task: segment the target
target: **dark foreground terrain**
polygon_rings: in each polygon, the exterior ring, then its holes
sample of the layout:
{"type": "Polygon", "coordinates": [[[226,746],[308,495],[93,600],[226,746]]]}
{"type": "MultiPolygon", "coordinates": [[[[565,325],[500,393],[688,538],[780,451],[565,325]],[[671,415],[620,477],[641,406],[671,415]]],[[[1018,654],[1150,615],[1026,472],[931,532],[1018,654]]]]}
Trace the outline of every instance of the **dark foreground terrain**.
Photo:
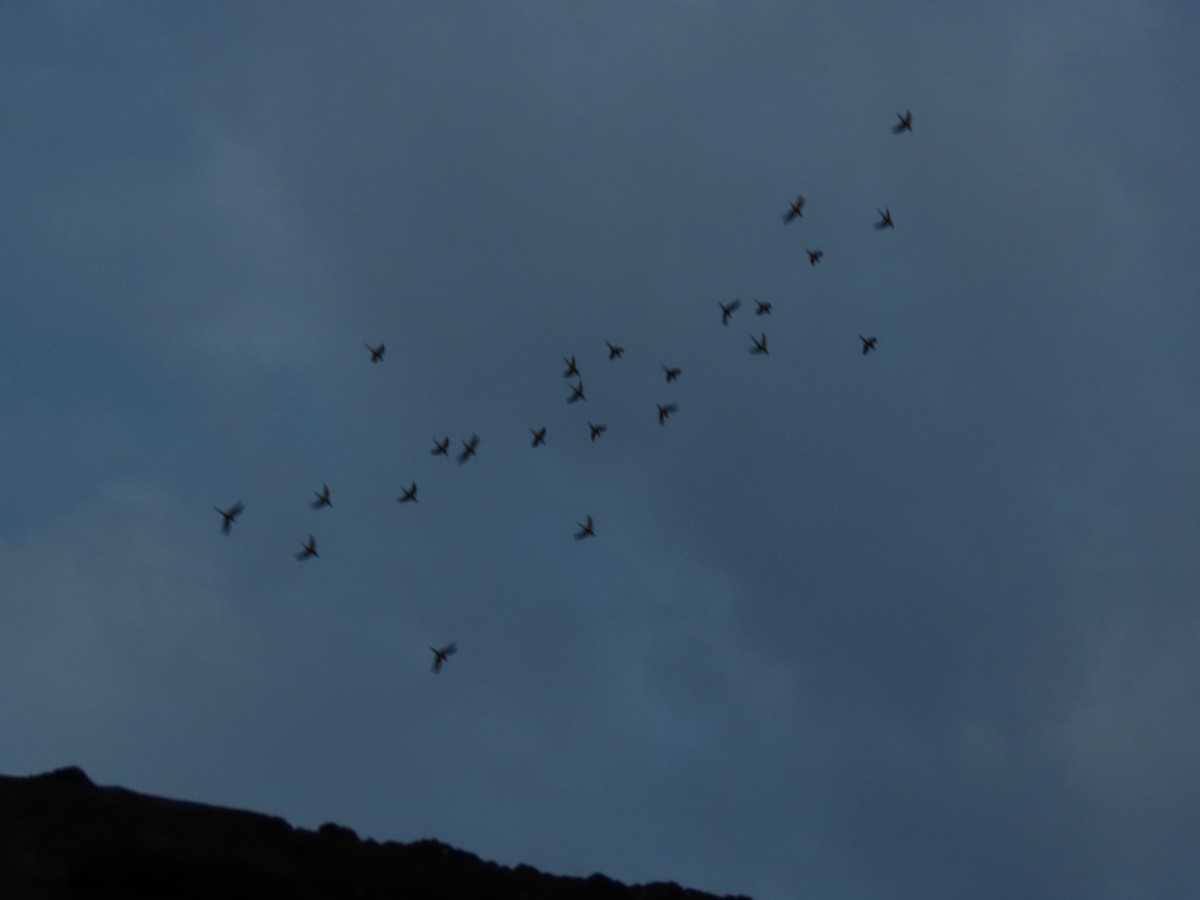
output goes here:
{"type": "Polygon", "coordinates": [[[261,898],[471,898],[475,900],[537,900],[545,898],[596,900],[700,900],[713,896],[665,882],[629,887],[598,874],[583,879],[548,875],[524,865],[509,869],[430,839],[408,844],[362,840],[349,828],[327,823],[315,832],[293,827],[278,817],[138,794],[119,787],[96,787],[82,770],[74,767],[26,778],[0,776],[0,898],[100,897],[155,898],[254,896],[261,898]]]}

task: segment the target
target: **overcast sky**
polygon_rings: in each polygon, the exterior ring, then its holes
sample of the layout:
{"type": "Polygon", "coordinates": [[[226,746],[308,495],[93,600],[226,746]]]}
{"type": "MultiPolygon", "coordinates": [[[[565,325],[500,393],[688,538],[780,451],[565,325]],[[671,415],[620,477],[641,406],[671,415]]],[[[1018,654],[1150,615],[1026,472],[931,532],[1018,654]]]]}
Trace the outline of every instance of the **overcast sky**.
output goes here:
{"type": "Polygon", "coordinates": [[[783,898],[1193,898],[1200,875],[1200,478],[1199,10],[1190,2],[1123,0],[1008,2],[546,2],[535,3],[23,3],[0,9],[0,484],[0,772],[22,775],[78,763],[100,784],[278,814],[305,828],[333,820],[379,840],[434,837],[504,864],[783,898]],[[479,453],[464,464],[429,452],[446,435],[453,455],[476,432],[479,453]],[[576,355],[587,399],[572,405],[562,357],[576,355]],[[215,509],[246,505],[227,537],[215,509]],[[437,676],[429,647],[459,645],[437,676]],[[781,220],[797,193],[808,198],[802,219],[781,220]],[[334,507],[308,506],[326,482],[334,507]],[[320,557],[294,558],[311,533],[320,557]],[[743,302],[724,327],[718,303],[743,302]],[[588,514],[596,537],[573,539],[588,514]],[[660,427],[655,404],[679,406],[660,427]],[[395,502],[413,480],[419,502],[395,502]],[[911,109],[912,133],[890,130],[911,109]],[[887,206],[895,229],[872,227],[887,206]],[[765,332],[770,355],[748,352],[765,332]]]}

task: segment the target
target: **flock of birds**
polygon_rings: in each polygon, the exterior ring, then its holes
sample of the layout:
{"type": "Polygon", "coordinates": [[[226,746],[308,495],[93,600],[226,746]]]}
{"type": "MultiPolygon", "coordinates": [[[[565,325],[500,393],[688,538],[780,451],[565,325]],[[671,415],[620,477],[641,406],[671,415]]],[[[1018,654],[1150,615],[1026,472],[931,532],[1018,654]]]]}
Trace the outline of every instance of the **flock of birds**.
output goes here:
{"type": "MultiPolygon", "coordinates": [[[[566,367],[562,377],[576,380],[566,401],[569,405],[586,400],[582,377],[575,355],[563,358],[566,367]]],[[[213,506],[222,518],[221,528],[222,534],[229,535],[234,524],[246,507],[239,501],[226,508],[213,506]]],[[[456,644],[450,643],[440,647],[428,647],[433,654],[432,671],[436,674],[457,650],[456,644]]],[[[456,457],[460,465],[475,457],[480,440],[478,434],[472,434],[463,444],[456,457]]],[[[781,218],[785,224],[802,217],[806,201],[804,195],[797,195],[781,218]]],[[[301,561],[319,557],[315,535],[310,534],[294,556],[301,561]]],[[[573,535],[577,541],[596,537],[594,518],[589,513],[573,535]]],[[[310,505],[314,510],[333,506],[330,488],[324,483],[310,505]]],[[[752,346],[748,350],[753,355],[769,355],[767,336],[763,330],[757,338],[751,333],[752,346]]],[[[719,303],[722,324],[727,326],[733,315],[742,306],[739,298],[726,303],[719,303]]],[[[903,114],[897,113],[898,123],[891,127],[894,134],[912,131],[912,113],[907,109],[903,114]]],[[[450,451],[450,437],[445,435],[441,440],[433,438],[432,455],[449,457],[450,451]]],[[[664,425],[670,415],[678,411],[677,403],[656,404],[659,426],[664,425]]],[[[373,365],[382,362],[386,351],[385,343],[373,345],[364,343],[373,365]]],[[[877,210],[880,217],[874,226],[878,230],[895,228],[889,207],[877,210]]],[[[413,480],[396,500],[402,503],[417,503],[417,484],[413,480]]],[[[533,449],[545,445],[547,427],[530,428],[533,449]]],[[[666,383],[676,382],[682,373],[681,367],[662,365],[666,383]]],[[[877,337],[859,335],[864,356],[877,348],[877,337]]],[[[606,424],[588,422],[590,438],[593,443],[607,430],[606,424]]],[[[624,355],[624,348],[605,340],[609,360],[618,360],[624,355]]],[[[825,256],[823,249],[805,249],[811,266],[816,266],[825,256]]],[[[771,315],[773,304],[756,300],[755,316],[771,315]]]]}

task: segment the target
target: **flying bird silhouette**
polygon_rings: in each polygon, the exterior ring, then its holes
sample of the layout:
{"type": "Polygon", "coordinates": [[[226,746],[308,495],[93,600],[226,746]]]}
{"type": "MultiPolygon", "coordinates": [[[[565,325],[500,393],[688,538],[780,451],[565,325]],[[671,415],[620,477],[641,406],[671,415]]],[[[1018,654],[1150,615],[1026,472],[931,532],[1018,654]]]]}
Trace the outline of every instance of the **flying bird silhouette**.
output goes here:
{"type": "Polygon", "coordinates": [[[588,423],[591,434],[591,441],[595,442],[600,435],[607,430],[607,426],[603,424],[594,424],[590,422],[588,423]]]}
{"type": "Polygon", "coordinates": [[[718,302],[722,312],[722,324],[727,325],[732,313],[742,306],[740,299],[735,299],[727,305],[718,302]]]}
{"type": "Polygon", "coordinates": [[[876,229],[881,230],[888,228],[894,228],[894,226],[890,212],[890,209],[885,207],[885,210],[877,210],[881,217],[880,221],[874,224],[876,229]]]}
{"type": "Polygon", "coordinates": [[[442,666],[447,660],[449,656],[454,654],[457,649],[455,644],[451,643],[439,649],[435,648],[431,646],[430,648],[435,657],[432,666],[432,671],[436,674],[440,672],[442,666]]]}
{"type": "Polygon", "coordinates": [[[563,374],[564,379],[565,378],[575,377],[580,375],[576,362],[576,358],[573,354],[569,359],[564,356],[563,359],[567,365],[567,369],[563,374]]]}
{"type": "Polygon", "coordinates": [[[581,400],[586,401],[582,381],[581,379],[577,385],[572,385],[572,395],[567,399],[567,403],[574,403],[581,400]]]}
{"type": "Polygon", "coordinates": [[[892,129],[893,133],[898,134],[908,131],[912,132],[912,112],[907,110],[903,115],[897,113],[897,117],[899,121],[892,129]]]}
{"type": "Polygon", "coordinates": [[[664,425],[666,420],[670,414],[678,410],[678,406],[672,402],[667,404],[657,404],[658,414],[658,419],[660,426],[664,425]]]}
{"type": "Polygon", "coordinates": [[[585,523],[577,523],[580,529],[574,536],[576,540],[581,540],[588,537],[595,537],[594,525],[592,516],[588,515],[585,523]]]}
{"type": "Polygon", "coordinates": [[[760,338],[756,338],[752,335],[751,335],[754,346],[748,351],[752,354],[768,355],[767,340],[764,332],[760,338]]]}
{"type": "Polygon", "coordinates": [[[463,449],[457,457],[460,464],[464,463],[471,457],[476,455],[476,449],[480,440],[478,436],[473,434],[469,440],[463,442],[463,449]]]}
{"type": "Polygon", "coordinates": [[[824,254],[824,251],[820,249],[816,250],[808,250],[806,249],[811,266],[815,266],[822,258],[824,254]]]}
{"type": "Polygon", "coordinates": [[[307,543],[303,545],[303,550],[295,554],[297,559],[302,561],[314,557],[318,557],[316,546],[315,537],[310,534],[307,543]]]}
{"type": "Polygon", "coordinates": [[[802,211],[806,201],[802,195],[798,195],[796,199],[791,203],[789,209],[782,217],[785,224],[790,222],[797,217],[802,217],[802,211]]]}
{"type": "Polygon", "coordinates": [[[332,507],[330,491],[327,484],[323,484],[322,492],[313,492],[317,499],[311,502],[310,505],[313,509],[318,509],[324,507],[332,507]]]}
{"type": "Polygon", "coordinates": [[[544,425],[541,429],[535,430],[531,428],[530,430],[533,435],[531,446],[536,448],[545,444],[546,428],[544,425]]]}
{"type": "Polygon", "coordinates": [[[877,339],[875,336],[868,337],[864,337],[860,334],[858,335],[863,344],[862,352],[864,356],[872,350],[876,349],[877,339]]]}
{"type": "Polygon", "coordinates": [[[620,358],[624,352],[624,348],[613,344],[606,340],[604,341],[609,351],[609,359],[612,360],[620,358]]]}
{"type": "Polygon", "coordinates": [[[772,304],[769,302],[762,302],[755,300],[756,306],[755,314],[758,316],[766,315],[770,315],[772,311],[772,304]]]}
{"type": "Polygon", "coordinates": [[[223,520],[221,528],[223,534],[229,535],[232,526],[238,517],[244,510],[244,505],[239,501],[227,509],[223,510],[214,506],[214,509],[222,516],[223,520]]]}
{"type": "Polygon", "coordinates": [[[414,480],[408,488],[402,488],[403,496],[397,498],[398,503],[417,502],[417,485],[414,480]]]}
{"type": "Polygon", "coordinates": [[[677,367],[668,368],[667,366],[663,365],[662,367],[666,374],[666,379],[667,383],[677,380],[681,373],[681,369],[677,367]]]}
{"type": "Polygon", "coordinates": [[[439,442],[435,437],[434,442],[434,448],[430,451],[432,455],[437,455],[448,456],[448,452],[450,440],[448,436],[445,436],[443,440],[439,442]]]}
{"type": "Polygon", "coordinates": [[[376,347],[372,347],[364,342],[364,344],[370,352],[371,356],[371,363],[377,363],[382,361],[385,351],[385,344],[381,343],[376,347]]]}

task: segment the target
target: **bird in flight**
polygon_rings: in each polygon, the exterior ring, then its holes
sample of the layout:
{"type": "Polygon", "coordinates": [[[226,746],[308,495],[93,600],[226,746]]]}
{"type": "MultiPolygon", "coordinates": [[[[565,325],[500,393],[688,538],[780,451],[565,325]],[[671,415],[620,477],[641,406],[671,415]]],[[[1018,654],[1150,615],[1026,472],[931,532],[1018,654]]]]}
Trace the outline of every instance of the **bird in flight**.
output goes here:
{"type": "Polygon", "coordinates": [[[881,230],[888,228],[894,228],[894,226],[890,212],[890,209],[885,207],[885,210],[877,210],[881,217],[880,221],[874,224],[876,229],[881,230]]]}
{"type": "Polygon", "coordinates": [[[567,365],[567,369],[563,374],[564,379],[565,378],[581,376],[576,363],[576,359],[573,354],[568,360],[567,356],[562,358],[567,365]]]}
{"type": "Polygon", "coordinates": [[[314,509],[332,506],[330,491],[327,484],[323,484],[322,492],[313,492],[317,499],[311,502],[310,506],[314,509]]]}
{"type": "Polygon", "coordinates": [[[672,402],[667,404],[657,404],[658,414],[658,419],[660,426],[664,425],[666,420],[670,414],[678,410],[678,406],[672,402]]]}
{"type": "Polygon", "coordinates": [[[595,537],[593,517],[588,515],[585,523],[578,523],[580,530],[576,532],[574,536],[576,540],[581,540],[587,537],[595,537]]]}
{"type": "Polygon", "coordinates": [[[755,300],[756,306],[755,314],[758,316],[766,315],[770,315],[772,311],[772,304],[769,302],[763,302],[755,300]]]}
{"type": "Polygon", "coordinates": [[[620,358],[624,352],[624,348],[613,344],[605,340],[605,343],[609,351],[609,359],[612,360],[620,358]]]}
{"type": "Polygon", "coordinates": [[[578,384],[572,386],[572,395],[567,399],[567,403],[573,403],[582,400],[586,401],[582,381],[581,379],[578,384]]]}
{"type": "Polygon", "coordinates": [[[432,671],[436,674],[440,672],[442,666],[447,660],[449,656],[454,654],[457,649],[455,644],[451,643],[439,649],[430,647],[435,656],[432,666],[432,671]]]}
{"type": "Polygon", "coordinates": [[[752,354],[768,355],[767,340],[764,332],[760,338],[756,338],[752,335],[751,335],[754,346],[748,351],[752,354]]]}
{"type": "Polygon", "coordinates": [[[802,195],[798,195],[794,201],[790,205],[789,209],[782,217],[785,224],[790,222],[797,217],[802,217],[802,211],[806,201],[802,195]]]}
{"type": "Polygon", "coordinates": [[[531,428],[530,430],[533,435],[531,446],[536,448],[545,444],[546,428],[544,425],[541,429],[535,430],[531,428]]]}
{"type": "Polygon", "coordinates": [[[727,305],[718,302],[722,312],[722,324],[727,325],[732,313],[738,309],[741,304],[740,299],[735,299],[727,305]]]}
{"type": "Polygon", "coordinates": [[[912,132],[912,112],[907,110],[903,115],[897,113],[897,117],[899,121],[892,129],[894,134],[899,134],[907,131],[912,132]]]}
{"type": "Polygon", "coordinates": [[[450,440],[448,436],[445,436],[444,439],[440,442],[434,439],[434,448],[430,451],[432,455],[440,455],[447,456],[450,440]]]}
{"type": "Polygon", "coordinates": [[[408,488],[402,488],[403,496],[397,498],[399,503],[413,502],[417,502],[417,485],[414,480],[408,488]]]}
{"type": "Polygon", "coordinates": [[[316,545],[315,537],[310,534],[307,543],[303,545],[303,550],[295,554],[297,559],[302,561],[314,557],[318,557],[316,545]]]}
{"type": "Polygon", "coordinates": [[[595,442],[600,435],[607,430],[607,426],[603,424],[594,424],[590,422],[588,423],[591,434],[591,441],[595,442]]]}
{"type": "Polygon", "coordinates": [[[458,463],[463,464],[470,458],[476,454],[476,449],[480,440],[478,436],[473,434],[469,441],[463,441],[463,449],[458,456],[458,463]]]}
{"type": "Polygon", "coordinates": [[[228,535],[232,526],[237,518],[244,510],[244,505],[239,501],[227,509],[223,510],[214,506],[214,509],[223,517],[222,528],[222,533],[228,535]]]}
{"type": "Polygon", "coordinates": [[[677,380],[681,373],[681,369],[677,367],[668,367],[664,365],[662,367],[666,374],[666,379],[667,383],[677,380]]]}
{"type": "Polygon", "coordinates": [[[862,352],[864,356],[872,350],[876,349],[877,339],[875,336],[867,337],[863,337],[860,333],[859,335],[861,342],[862,340],[863,346],[862,352]]]}
{"type": "Polygon", "coordinates": [[[376,347],[372,347],[364,342],[364,344],[370,352],[371,356],[371,363],[377,363],[382,361],[385,351],[385,344],[381,343],[376,347]]]}
{"type": "Polygon", "coordinates": [[[815,266],[820,261],[824,255],[824,251],[820,249],[816,250],[806,250],[811,266],[815,266]]]}

